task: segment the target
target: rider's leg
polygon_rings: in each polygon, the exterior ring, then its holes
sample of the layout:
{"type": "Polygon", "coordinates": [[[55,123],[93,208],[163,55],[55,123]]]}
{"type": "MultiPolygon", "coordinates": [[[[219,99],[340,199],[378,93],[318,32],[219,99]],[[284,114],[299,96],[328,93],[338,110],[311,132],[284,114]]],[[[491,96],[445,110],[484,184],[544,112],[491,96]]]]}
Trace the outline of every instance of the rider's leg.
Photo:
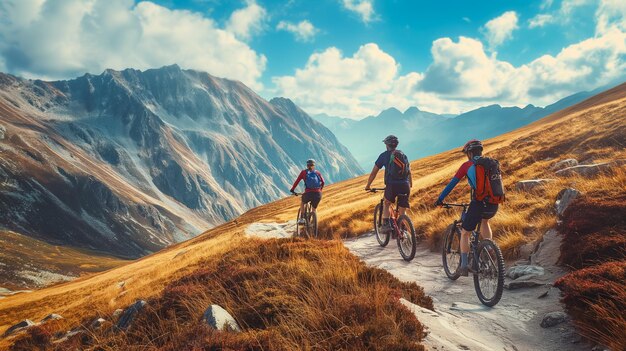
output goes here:
{"type": "Polygon", "coordinates": [[[492,239],[492,231],[489,223],[489,219],[482,219],[481,225],[480,230],[481,228],[481,237],[484,239],[492,239]]]}
{"type": "Polygon", "coordinates": [[[382,216],[383,220],[383,223],[386,223],[390,217],[390,213],[391,201],[390,201],[386,198],[384,199],[383,208],[383,212],[382,216]]]}
{"type": "Polygon", "coordinates": [[[470,236],[471,232],[461,228],[461,238],[460,242],[461,256],[461,267],[463,268],[468,266],[468,256],[470,248],[470,236]]]}

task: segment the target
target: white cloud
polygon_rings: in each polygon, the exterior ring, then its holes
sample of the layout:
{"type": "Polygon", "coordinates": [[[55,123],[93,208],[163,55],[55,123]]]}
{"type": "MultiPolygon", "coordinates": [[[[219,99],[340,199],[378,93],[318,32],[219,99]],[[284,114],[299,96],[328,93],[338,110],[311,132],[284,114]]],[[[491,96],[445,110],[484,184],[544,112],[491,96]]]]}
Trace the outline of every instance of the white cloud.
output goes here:
{"type": "Polygon", "coordinates": [[[344,7],[348,10],[358,14],[360,18],[364,23],[368,23],[376,19],[376,14],[373,5],[374,0],[341,0],[344,7]]]}
{"type": "Polygon", "coordinates": [[[173,10],[146,1],[136,4],[131,0],[104,0],[32,1],[27,7],[24,1],[16,0],[1,3],[0,12],[0,54],[8,71],[21,76],[53,79],[74,77],[89,72],[98,73],[107,68],[121,69],[129,67],[144,69],[176,63],[183,67],[206,71],[215,75],[239,80],[255,88],[261,88],[259,80],[265,68],[266,58],[235,37],[233,33],[219,28],[213,20],[189,11],[173,10]]]}
{"type": "Polygon", "coordinates": [[[626,31],[626,1],[620,0],[601,0],[596,13],[596,33],[605,33],[609,31],[613,28],[616,28],[622,31],[626,31]]]}
{"type": "Polygon", "coordinates": [[[507,40],[511,38],[514,30],[518,29],[518,17],[516,11],[507,11],[500,16],[488,21],[484,26],[482,30],[491,48],[494,48],[500,45],[507,40]]]}
{"type": "Polygon", "coordinates": [[[307,20],[304,20],[297,23],[294,23],[286,21],[280,21],[275,29],[287,31],[293,33],[297,41],[305,42],[312,41],[315,36],[319,31],[312,23],[307,20]]]}
{"type": "Polygon", "coordinates": [[[535,17],[531,18],[528,22],[528,27],[532,29],[533,28],[542,27],[555,21],[554,16],[553,16],[549,14],[537,14],[535,17]]]}
{"type": "Polygon", "coordinates": [[[267,11],[253,0],[248,0],[245,8],[234,11],[231,15],[226,25],[226,30],[230,31],[243,40],[251,39],[252,35],[260,33],[263,29],[267,16],[267,11]]]}

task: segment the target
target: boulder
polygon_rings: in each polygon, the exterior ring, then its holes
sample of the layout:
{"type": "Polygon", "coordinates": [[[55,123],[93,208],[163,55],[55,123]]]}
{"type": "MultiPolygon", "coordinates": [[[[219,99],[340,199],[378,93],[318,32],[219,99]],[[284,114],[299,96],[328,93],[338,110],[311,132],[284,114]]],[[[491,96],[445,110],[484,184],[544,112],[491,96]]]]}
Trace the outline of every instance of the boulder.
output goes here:
{"type": "Polygon", "coordinates": [[[567,188],[560,191],[557,197],[555,204],[555,209],[558,216],[561,217],[572,202],[575,199],[582,193],[574,188],[567,188]]]}
{"type": "Polygon", "coordinates": [[[52,313],[54,314],[50,314],[43,318],[41,321],[43,323],[54,320],[59,320],[64,318],[60,315],[56,314],[52,313]]]}
{"type": "Polygon", "coordinates": [[[520,277],[516,279],[505,283],[504,286],[507,289],[511,290],[541,286],[546,284],[538,279],[539,275],[532,274],[528,274],[520,277]]]}
{"type": "Polygon", "coordinates": [[[0,140],[3,140],[5,138],[6,132],[6,128],[2,125],[0,125],[0,140]]]}
{"type": "Polygon", "coordinates": [[[105,319],[101,318],[97,318],[91,322],[90,327],[95,330],[101,328],[102,326],[106,321],[105,319]]]}
{"type": "Polygon", "coordinates": [[[118,329],[122,330],[126,330],[130,327],[138,312],[142,310],[146,304],[146,302],[142,300],[137,300],[134,304],[128,307],[121,315],[116,325],[118,329]]]}
{"type": "Polygon", "coordinates": [[[562,160],[555,163],[551,166],[551,170],[556,171],[566,168],[576,166],[580,163],[575,159],[564,159],[566,160],[562,160]]]}
{"type": "Polygon", "coordinates": [[[566,321],[567,319],[567,314],[563,312],[559,311],[555,311],[557,312],[552,312],[545,314],[540,324],[542,328],[547,328],[555,326],[566,321]]]}
{"type": "Polygon", "coordinates": [[[531,265],[537,265],[546,267],[550,267],[556,265],[560,254],[560,248],[562,240],[562,236],[554,229],[549,229],[543,236],[535,251],[531,256],[531,265]]]}
{"type": "Polygon", "coordinates": [[[234,318],[224,309],[218,305],[211,305],[205,312],[202,318],[205,323],[214,328],[218,330],[223,330],[227,328],[233,331],[240,332],[241,330],[238,324],[234,318]]]}
{"type": "Polygon", "coordinates": [[[534,179],[532,180],[526,180],[518,181],[516,184],[516,190],[519,191],[531,191],[543,186],[550,182],[556,181],[553,179],[534,179]]]}
{"type": "Polygon", "coordinates": [[[28,319],[26,319],[14,325],[7,329],[3,335],[3,337],[5,337],[15,333],[33,326],[37,324],[28,319]]]}
{"type": "Polygon", "coordinates": [[[516,265],[518,266],[513,266],[509,268],[507,272],[507,276],[512,279],[517,279],[520,277],[528,275],[540,276],[545,274],[544,268],[536,265],[516,265]]]}
{"type": "Polygon", "coordinates": [[[579,175],[587,178],[596,176],[599,174],[608,172],[613,167],[617,166],[617,164],[610,162],[606,162],[604,163],[599,163],[588,165],[580,165],[566,168],[556,171],[556,175],[563,177],[568,177],[574,175],[579,175]]]}

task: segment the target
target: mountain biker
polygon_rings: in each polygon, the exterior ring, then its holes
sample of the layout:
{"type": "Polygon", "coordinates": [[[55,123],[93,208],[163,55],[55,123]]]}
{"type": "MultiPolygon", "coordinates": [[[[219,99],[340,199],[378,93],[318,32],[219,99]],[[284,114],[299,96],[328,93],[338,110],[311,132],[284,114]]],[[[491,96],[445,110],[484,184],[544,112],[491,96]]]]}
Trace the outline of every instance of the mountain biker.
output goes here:
{"type": "Polygon", "coordinates": [[[303,180],[305,185],[305,191],[302,196],[300,208],[301,217],[298,220],[298,224],[305,224],[306,222],[304,218],[304,208],[305,204],[310,202],[314,213],[322,198],[322,191],[325,183],[322,175],[319,171],[315,169],[315,164],[316,162],[313,158],[306,161],[307,168],[301,171],[294,183],[290,191],[293,194],[295,194],[295,189],[301,180],[303,180]]]}
{"type": "Polygon", "coordinates": [[[385,167],[385,178],[384,176],[385,185],[384,204],[382,218],[383,221],[381,231],[388,232],[393,230],[389,219],[390,215],[389,206],[396,201],[397,196],[398,202],[399,215],[403,215],[409,207],[409,203],[408,199],[410,194],[410,189],[412,186],[412,179],[408,162],[407,163],[408,172],[399,179],[392,178],[389,169],[392,156],[395,152],[403,153],[396,149],[399,143],[398,137],[389,134],[383,141],[386,146],[386,151],[380,154],[372,170],[364,190],[368,191],[378,172],[381,168],[385,167]],[[398,195],[406,194],[406,196],[398,196],[398,195]]]}
{"type": "Polygon", "coordinates": [[[462,223],[461,230],[461,264],[459,268],[459,273],[463,276],[468,276],[468,255],[470,247],[469,239],[471,232],[475,230],[479,222],[481,222],[481,237],[491,239],[492,237],[492,230],[489,224],[489,219],[493,218],[498,210],[498,204],[493,204],[486,201],[479,201],[474,198],[474,192],[476,188],[476,169],[475,165],[476,161],[482,157],[483,145],[481,141],[473,138],[464,145],[462,152],[466,154],[468,161],[463,163],[449,183],[442,192],[435,203],[435,206],[441,206],[446,196],[451,192],[461,179],[466,177],[471,188],[471,201],[462,223]]]}

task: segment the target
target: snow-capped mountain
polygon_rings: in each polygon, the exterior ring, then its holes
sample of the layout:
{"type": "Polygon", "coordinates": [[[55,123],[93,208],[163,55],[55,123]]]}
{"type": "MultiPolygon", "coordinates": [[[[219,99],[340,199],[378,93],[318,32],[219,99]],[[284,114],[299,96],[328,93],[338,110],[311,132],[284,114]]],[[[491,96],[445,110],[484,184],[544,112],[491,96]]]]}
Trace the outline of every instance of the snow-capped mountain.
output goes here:
{"type": "Polygon", "coordinates": [[[284,195],[307,158],[316,158],[319,168],[330,182],[352,177],[362,172],[354,158],[326,127],[312,119],[288,99],[277,98],[268,102],[240,82],[217,78],[202,72],[181,69],[175,65],[144,71],[129,69],[122,71],[108,70],[99,75],[87,75],[71,80],[50,82],[26,80],[0,73],[0,227],[50,242],[73,245],[135,258],[169,244],[186,239],[258,205],[274,200],[284,195]]]}

